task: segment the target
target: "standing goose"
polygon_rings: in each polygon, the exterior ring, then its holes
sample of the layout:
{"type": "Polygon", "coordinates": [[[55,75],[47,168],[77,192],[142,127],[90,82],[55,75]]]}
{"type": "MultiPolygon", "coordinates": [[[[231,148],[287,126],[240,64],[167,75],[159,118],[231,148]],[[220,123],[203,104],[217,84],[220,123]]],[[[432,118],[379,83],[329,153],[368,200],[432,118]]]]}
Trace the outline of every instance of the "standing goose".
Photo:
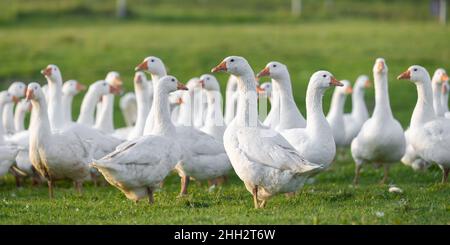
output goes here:
{"type": "Polygon", "coordinates": [[[31,103],[25,99],[22,99],[17,103],[16,108],[14,114],[14,124],[15,132],[18,133],[24,131],[25,131],[25,122],[24,124],[26,113],[30,112],[32,107],[31,108],[31,103]]]}
{"type": "Polygon", "coordinates": [[[50,198],[53,198],[53,187],[54,181],[62,179],[69,179],[74,181],[77,191],[81,193],[81,185],[83,181],[89,178],[89,172],[88,161],[93,158],[92,151],[92,147],[80,137],[76,129],[65,129],[51,132],[50,124],[47,109],[46,100],[39,84],[35,83],[29,83],[26,98],[31,101],[33,107],[30,125],[29,157],[35,169],[48,180],[49,194],[50,198]]]}
{"type": "MultiPolygon", "coordinates": [[[[149,197],[149,204],[153,203],[153,195],[154,191],[176,165],[180,162],[190,157],[176,139],[170,136],[174,134],[173,125],[166,124],[162,117],[167,116],[167,113],[159,111],[167,108],[163,107],[155,109],[155,126],[162,135],[148,135],[139,137],[123,144],[111,153],[99,160],[94,160],[92,166],[98,169],[104,176],[109,183],[123,192],[127,198],[136,201],[146,197],[149,197]],[[163,136],[166,132],[169,136],[163,136]]],[[[158,82],[157,91],[161,90],[165,91],[167,97],[169,92],[185,88],[185,86],[178,82],[173,77],[167,76],[162,79],[158,82]]],[[[157,101],[160,94],[156,93],[155,98],[157,101]]],[[[139,72],[137,76],[139,79],[139,72]]]]}
{"type": "Polygon", "coordinates": [[[310,162],[313,162],[322,165],[326,169],[332,162],[336,153],[336,145],[334,141],[333,132],[325,117],[322,106],[323,96],[326,90],[334,86],[343,86],[343,84],[335,79],[332,74],[326,71],[318,71],[312,75],[309,81],[306,96],[307,124],[306,128],[300,128],[285,130],[280,133],[285,137],[285,138],[299,153],[303,157],[310,162]]]}
{"type": "Polygon", "coordinates": [[[437,117],[444,117],[446,112],[444,107],[442,104],[442,98],[441,98],[443,83],[445,83],[448,79],[448,77],[445,70],[441,68],[440,68],[435,71],[431,81],[432,86],[433,102],[433,107],[437,117]]]}
{"type": "Polygon", "coordinates": [[[259,122],[257,112],[257,105],[256,82],[254,72],[248,63],[243,57],[235,56],[231,56],[224,59],[219,65],[212,69],[212,72],[224,71],[232,74],[239,78],[238,83],[239,98],[236,116],[232,122],[228,125],[224,135],[224,145],[233,167],[239,177],[244,183],[248,191],[252,193],[255,208],[264,207],[267,199],[272,196],[278,193],[283,193],[294,192],[301,188],[308,177],[322,169],[320,165],[313,164],[303,159],[295,149],[277,132],[269,128],[263,127],[259,122]]]}
{"type": "Polygon", "coordinates": [[[388,68],[384,59],[378,57],[373,68],[375,93],[375,107],[371,118],[366,121],[355,139],[351,142],[351,153],[356,165],[355,170],[355,176],[354,183],[356,186],[359,182],[360,171],[363,164],[368,163],[372,163],[384,166],[384,176],[381,183],[385,183],[388,177],[388,173],[390,164],[397,162],[401,159],[405,152],[405,138],[403,130],[400,124],[393,116],[390,105],[389,99],[387,74],[388,68]]]}
{"type": "Polygon", "coordinates": [[[137,115],[136,122],[133,128],[129,134],[128,133],[127,139],[130,140],[135,139],[143,135],[144,128],[145,126],[145,122],[150,110],[150,97],[147,95],[150,94],[150,89],[154,90],[150,86],[150,82],[147,81],[146,77],[144,72],[136,72],[134,78],[134,86],[136,98],[137,106],[137,115]]]}
{"type": "Polygon", "coordinates": [[[347,95],[352,93],[352,88],[350,82],[347,80],[342,80],[341,82],[343,86],[335,88],[333,94],[331,102],[330,109],[327,116],[327,120],[331,127],[332,128],[334,140],[337,147],[341,149],[346,146],[345,142],[346,138],[347,125],[345,125],[344,118],[344,108],[345,102],[347,95]]]}
{"type": "Polygon", "coordinates": [[[293,96],[290,75],[286,66],[279,62],[273,61],[268,63],[264,69],[256,76],[259,78],[265,76],[269,76],[272,80],[272,85],[278,89],[272,92],[276,93],[279,101],[278,110],[279,115],[279,119],[278,123],[274,125],[272,123],[271,128],[276,130],[280,132],[287,129],[296,128],[302,128],[306,127],[306,121],[301,113],[297,107],[293,96]]]}
{"type": "Polygon", "coordinates": [[[450,118],[449,108],[448,105],[449,94],[450,88],[448,80],[448,76],[447,75],[447,79],[442,85],[442,90],[441,102],[442,106],[444,109],[444,115],[446,118],[450,118]]]}
{"type": "MultiPolygon", "coordinates": [[[[96,111],[96,123],[94,128],[98,129],[110,134],[114,133],[115,129],[113,120],[114,104],[114,98],[115,94],[108,93],[110,94],[103,95],[101,99],[101,106],[99,106],[101,110],[96,111]]],[[[119,73],[115,71],[110,71],[107,75],[105,79],[110,85],[120,90],[122,90],[123,83],[119,73]]],[[[120,133],[120,138],[124,138],[124,133],[120,133]]]]}
{"type": "MultiPolygon", "coordinates": [[[[13,134],[16,132],[15,129],[13,120],[12,120],[14,116],[14,105],[15,104],[12,103],[5,105],[3,113],[3,119],[2,124],[3,122],[4,132],[7,134],[13,134]]],[[[8,91],[10,94],[18,98],[21,98],[25,96],[26,86],[23,82],[16,81],[18,82],[14,82],[9,86],[8,91]]]]}
{"type": "Polygon", "coordinates": [[[203,74],[200,78],[199,82],[202,88],[206,91],[207,101],[207,108],[206,117],[204,125],[200,130],[214,137],[217,141],[223,142],[223,135],[226,127],[224,121],[222,110],[222,97],[220,92],[220,88],[219,84],[217,80],[214,76],[207,74],[203,74]]]}
{"type": "Polygon", "coordinates": [[[411,125],[409,129],[410,133],[409,134],[408,141],[419,156],[429,163],[435,163],[442,169],[443,173],[442,181],[443,183],[447,182],[450,169],[450,120],[443,118],[439,118],[434,112],[433,104],[429,102],[433,100],[430,76],[426,69],[417,65],[413,65],[406,71],[399,75],[397,79],[407,79],[412,81],[416,86],[418,94],[417,102],[411,118],[411,125]]]}
{"type": "Polygon", "coordinates": [[[348,114],[344,114],[344,122],[346,135],[345,138],[345,145],[348,146],[350,145],[352,140],[356,137],[365,121],[369,118],[369,116],[365,101],[364,100],[364,95],[365,89],[371,86],[371,83],[367,75],[360,75],[357,79],[353,88],[352,99],[352,111],[348,114]]]}
{"type": "Polygon", "coordinates": [[[119,106],[122,113],[122,115],[124,119],[126,127],[132,127],[135,125],[137,118],[137,100],[136,96],[134,92],[129,92],[124,94],[124,95],[120,97],[119,106]]]}
{"type": "MultiPolygon", "coordinates": [[[[168,97],[169,97],[168,91],[164,89],[162,83],[177,81],[173,76],[165,76],[163,82],[162,78],[152,79],[154,88],[154,94],[152,110],[154,114],[152,130],[149,134],[153,135],[168,136],[179,141],[182,146],[190,153],[190,160],[180,162],[175,168],[182,180],[180,195],[186,195],[190,177],[199,180],[207,180],[226,175],[231,169],[230,163],[222,143],[216,140],[211,136],[191,126],[174,126],[171,120],[168,97]]],[[[143,64],[141,64],[136,67],[137,70],[144,69],[151,72],[149,67],[144,64],[149,62],[145,59],[143,64]]]]}
{"type": "Polygon", "coordinates": [[[62,94],[63,92],[62,98],[63,116],[64,124],[68,124],[73,122],[72,115],[72,107],[73,97],[86,89],[86,86],[82,84],[75,80],[67,80],[63,85],[62,90],[62,94]]]}
{"type": "MultiPolygon", "coordinates": [[[[11,144],[5,141],[4,132],[3,127],[0,127],[0,152],[4,152],[0,160],[0,176],[6,175],[10,169],[18,152],[17,145],[11,144]]],[[[0,91],[0,117],[3,117],[3,114],[5,106],[14,102],[18,102],[18,98],[12,95],[6,91],[0,91]]],[[[0,120],[1,123],[4,120],[0,120]]]]}
{"type": "Polygon", "coordinates": [[[47,102],[48,108],[48,115],[51,129],[53,130],[57,129],[61,129],[65,127],[63,116],[62,103],[62,77],[61,73],[59,69],[56,65],[50,64],[45,69],[41,70],[42,75],[44,75],[47,80],[48,88],[47,102]]]}

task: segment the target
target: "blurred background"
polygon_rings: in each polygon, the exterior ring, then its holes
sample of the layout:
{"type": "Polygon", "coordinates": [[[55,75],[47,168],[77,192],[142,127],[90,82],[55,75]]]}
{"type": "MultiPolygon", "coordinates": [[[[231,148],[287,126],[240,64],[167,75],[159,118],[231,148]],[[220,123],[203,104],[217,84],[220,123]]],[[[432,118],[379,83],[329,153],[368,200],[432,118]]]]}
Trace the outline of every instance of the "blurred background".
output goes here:
{"type": "MultiPolygon", "coordinates": [[[[309,77],[315,70],[328,69],[339,79],[347,79],[353,82],[360,73],[370,75],[376,57],[384,57],[389,67],[391,103],[396,117],[407,126],[416,98],[415,86],[407,82],[394,80],[396,76],[412,64],[424,65],[432,74],[437,67],[450,68],[450,29],[446,23],[448,14],[448,1],[442,0],[275,0],[269,1],[255,0],[50,0],[0,0],[0,88],[5,89],[14,80],[45,82],[45,78],[38,72],[50,63],[60,66],[64,80],[75,79],[87,85],[104,77],[108,71],[116,70],[122,75],[127,91],[133,91],[132,80],[134,73],[133,68],[147,56],[152,55],[162,58],[171,73],[183,81],[208,72],[227,55],[240,55],[246,57],[257,73],[270,61],[275,60],[286,64],[290,70],[295,98],[301,111],[305,113],[304,103],[305,91],[309,77]]],[[[115,122],[116,128],[125,124],[116,104],[115,122]]],[[[78,115],[82,94],[75,98],[74,119],[78,115]]],[[[373,90],[368,90],[366,100],[369,108],[373,108],[373,90]]],[[[224,74],[218,74],[223,89],[227,78],[224,74]]],[[[324,106],[327,113],[330,96],[326,96],[324,106]]],[[[351,106],[348,100],[347,109],[351,106]]]]}

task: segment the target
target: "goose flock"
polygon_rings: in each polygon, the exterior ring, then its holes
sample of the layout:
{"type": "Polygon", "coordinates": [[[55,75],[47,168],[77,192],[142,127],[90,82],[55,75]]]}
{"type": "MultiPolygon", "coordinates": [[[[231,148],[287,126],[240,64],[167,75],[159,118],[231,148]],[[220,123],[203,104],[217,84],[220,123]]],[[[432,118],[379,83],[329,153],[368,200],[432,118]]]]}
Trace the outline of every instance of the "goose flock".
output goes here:
{"type": "Polygon", "coordinates": [[[309,178],[327,170],[335,160],[338,152],[350,148],[355,165],[354,185],[358,185],[362,166],[369,163],[384,169],[383,183],[387,182],[390,165],[400,161],[416,170],[424,170],[434,163],[442,169],[442,182],[447,182],[450,166],[450,114],[448,110],[449,77],[443,68],[438,68],[432,77],[424,67],[414,65],[398,76],[398,79],[411,81],[417,88],[417,102],[406,132],[394,117],[391,109],[388,90],[388,66],[383,58],[376,59],[373,69],[373,84],[367,75],[359,75],[353,87],[349,80],[337,80],[330,71],[320,70],[311,75],[306,92],[305,115],[299,110],[294,98],[290,75],[286,65],[276,61],[270,62],[257,74],[244,57],[236,56],[226,57],[208,73],[192,78],[184,85],[174,76],[167,74],[166,66],[160,58],[150,55],[135,67],[134,91],[120,96],[120,108],[127,126],[118,129],[113,124],[114,98],[123,93],[123,80],[118,72],[110,71],[104,79],[96,81],[87,87],[75,80],[63,81],[61,71],[57,65],[50,64],[41,71],[48,84],[13,82],[0,96],[0,176],[12,173],[19,187],[27,177],[36,185],[47,181],[50,199],[54,197],[54,183],[63,179],[73,181],[77,192],[81,194],[83,181],[92,181],[96,184],[102,178],[125,194],[126,198],[136,201],[146,198],[153,204],[155,190],[161,187],[166,177],[174,170],[180,177],[180,196],[187,195],[190,181],[208,181],[212,186],[225,183],[228,175],[234,171],[252,195],[255,208],[263,208],[270,197],[277,194],[298,192],[309,178]],[[230,75],[226,85],[225,107],[222,111],[222,96],[219,82],[212,73],[224,72],[230,75]],[[373,85],[375,90],[375,108],[370,116],[363,93],[373,85]],[[86,89],[78,117],[74,120],[72,110],[72,98],[86,89]],[[322,104],[325,91],[334,88],[329,112],[325,115],[322,104]],[[352,94],[352,113],[344,113],[345,98],[352,94]],[[259,113],[268,103],[272,105],[267,117],[259,113]],[[29,127],[25,127],[26,114],[32,111],[29,127]],[[269,77],[272,81],[259,84],[259,79],[269,77]]]}

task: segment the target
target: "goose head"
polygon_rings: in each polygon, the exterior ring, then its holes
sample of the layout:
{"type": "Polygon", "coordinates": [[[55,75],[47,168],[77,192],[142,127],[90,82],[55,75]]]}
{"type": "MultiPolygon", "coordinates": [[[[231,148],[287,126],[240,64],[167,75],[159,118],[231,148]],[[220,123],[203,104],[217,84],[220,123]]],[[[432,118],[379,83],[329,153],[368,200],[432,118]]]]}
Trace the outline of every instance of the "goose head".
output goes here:
{"type": "Polygon", "coordinates": [[[97,94],[99,96],[107,95],[110,94],[114,94],[116,95],[120,93],[121,91],[121,89],[110,84],[104,80],[99,80],[90,85],[88,90],[89,92],[97,94]]]}
{"type": "Polygon", "coordinates": [[[270,82],[267,82],[263,83],[259,86],[260,90],[258,91],[260,96],[264,96],[270,98],[271,98],[272,94],[272,83],[270,82]]]}
{"type": "Polygon", "coordinates": [[[105,81],[109,83],[110,85],[115,87],[120,92],[122,92],[123,81],[122,80],[119,73],[115,71],[110,71],[112,72],[108,72],[108,73],[106,76],[105,81]]]}
{"type": "Polygon", "coordinates": [[[267,64],[266,67],[257,74],[257,78],[262,78],[260,77],[268,76],[273,79],[279,82],[281,82],[285,80],[285,79],[289,77],[289,73],[287,68],[286,65],[276,61],[272,61],[267,64]]]}
{"type": "Polygon", "coordinates": [[[314,73],[311,77],[308,86],[308,88],[312,88],[324,90],[331,87],[336,86],[345,86],[341,82],[336,79],[330,72],[321,70],[314,73]]]}
{"type": "Polygon", "coordinates": [[[162,77],[159,82],[159,89],[161,92],[169,94],[170,93],[179,90],[188,90],[188,89],[185,85],[178,81],[179,80],[175,77],[170,75],[165,75],[167,76],[162,77]]]}
{"type": "Polygon", "coordinates": [[[214,75],[207,74],[203,74],[198,81],[199,86],[208,91],[220,91],[220,87],[218,82],[214,75]]]}
{"type": "Polygon", "coordinates": [[[382,75],[386,75],[388,71],[388,67],[384,59],[382,58],[377,58],[374,65],[373,69],[373,73],[375,74],[382,75]]]}
{"type": "Polygon", "coordinates": [[[353,91],[350,81],[346,80],[341,80],[340,83],[344,86],[341,86],[337,87],[335,91],[341,96],[345,96],[352,93],[353,91]]]}
{"type": "Polygon", "coordinates": [[[21,113],[23,113],[30,112],[32,108],[30,101],[27,100],[27,99],[23,99],[21,100],[17,103],[16,110],[21,113]]]}
{"type": "Polygon", "coordinates": [[[416,85],[426,83],[430,81],[430,76],[428,72],[424,67],[418,65],[414,65],[409,67],[406,71],[400,74],[397,78],[397,79],[402,80],[409,80],[416,84],[416,85]]]}
{"type": "Polygon", "coordinates": [[[140,71],[138,72],[136,72],[133,80],[135,88],[137,88],[139,90],[147,90],[148,86],[150,85],[144,72],[140,71]]]}
{"type": "Polygon", "coordinates": [[[83,91],[86,90],[86,86],[82,84],[75,80],[68,80],[63,84],[62,91],[64,95],[70,96],[74,96],[83,91]]]}
{"type": "Polygon", "coordinates": [[[226,72],[239,77],[240,76],[246,75],[249,71],[253,71],[252,70],[249,64],[245,58],[238,56],[230,56],[225,58],[222,62],[211,70],[211,72],[217,72],[221,71],[226,72]]]}
{"type": "Polygon", "coordinates": [[[17,97],[13,95],[7,91],[1,91],[0,94],[0,106],[4,106],[6,104],[15,103],[19,102],[20,99],[17,97]]]}
{"type": "Polygon", "coordinates": [[[443,68],[438,68],[434,73],[432,78],[432,82],[441,85],[442,83],[446,83],[449,79],[449,78],[446,72],[443,68]]]}
{"type": "Polygon", "coordinates": [[[187,81],[186,86],[189,90],[190,91],[194,91],[196,89],[202,89],[202,85],[199,83],[200,79],[201,78],[195,77],[192,78],[187,81]]]}
{"type": "Polygon", "coordinates": [[[62,84],[62,78],[60,70],[57,66],[53,64],[49,64],[47,67],[42,70],[41,69],[41,74],[45,76],[49,82],[60,83],[62,84]]]}
{"type": "Polygon", "coordinates": [[[28,101],[33,100],[31,101],[36,101],[45,100],[45,96],[39,84],[35,82],[33,82],[28,84],[26,95],[26,100],[28,101]]]}
{"type": "Polygon", "coordinates": [[[24,97],[27,89],[27,87],[23,82],[17,81],[11,84],[8,89],[8,92],[14,96],[19,97],[19,98],[24,97]]]}
{"type": "Polygon", "coordinates": [[[141,71],[148,72],[148,73],[161,76],[165,75],[166,71],[164,64],[160,58],[154,56],[150,56],[146,58],[139,64],[139,65],[135,67],[135,71],[141,71]]]}
{"type": "Polygon", "coordinates": [[[360,75],[357,79],[355,83],[354,88],[356,90],[362,90],[371,86],[371,82],[368,76],[366,75],[360,75]]]}

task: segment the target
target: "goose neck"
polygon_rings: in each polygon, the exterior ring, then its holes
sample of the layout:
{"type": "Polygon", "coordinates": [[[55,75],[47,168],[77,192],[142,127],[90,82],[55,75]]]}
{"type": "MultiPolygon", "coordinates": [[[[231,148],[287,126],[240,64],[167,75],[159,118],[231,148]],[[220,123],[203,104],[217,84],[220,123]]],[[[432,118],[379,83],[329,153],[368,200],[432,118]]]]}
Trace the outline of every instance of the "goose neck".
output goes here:
{"type": "Polygon", "coordinates": [[[154,95],[152,109],[154,112],[153,117],[154,115],[154,122],[151,134],[158,135],[162,135],[167,136],[175,134],[175,127],[172,122],[171,119],[169,105],[168,97],[168,93],[159,88],[159,83],[156,87],[154,95]]]}
{"type": "Polygon", "coordinates": [[[86,125],[93,126],[94,124],[94,114],[97,102],[99,101],[100,97],[94,90],[90,89],[86,94],[83,99],[82,102],[79,116],[77,122],[86,125]]]}
{"type": "Polygon", "coordinates": [[[149,94],[148,90],[139,89],[135,89],[137,108],[137,114],[135,128],[137,128],[142,134],[142,131],[145,125],[145,121],[148,115],[150,108],[150,97],[147,95],[149,94]]]}
{"type": "Polygon", "coordinates": [[[220,92],[216,91],[208,91],[206,92],[208,103],[205,124],[205,125],[212,126],[216,125],[217,126],[223,126],[224,118],[223,120],[222,109],[222,105],[221,107],[222,100],[220,92]]]}
{"type": "Polygon", "coordinates": [[[101,111],[99,115],[99,120],[96,124],[95,128],[97,128],[109,133],[111,133],[114,131],[113,114],[114,99],[114,95],[110,94],[108,94],[102,96],[102,102],[101,111]]]}
{"type": "Polygon", "coordinates": [[[388,87],[387,74],[375,74],[374,76],[375,98],[375,106],[373,114],[374,117],[383,118],[387,117],[389,118],[393,118],[392,112],[391,110],[389,96],[388,87]]]}
{"type": "Polygon", "coordinates": [[[49,78],[47,78],[48,84],[48,90],[49,94],[48,99],[48,114],[50,122],[51,127],[54,128],[60,128],[63,126],[62,103],[62,80],[60,77],[55,80],[53,80],[49,78]]]}
{"type": "Polygon", "coordinates": [[[358,89],[355,89],[352,95],[352,116],[355,118],[361,117],[365,120],[368,116],[368,112],[365,101],[364,100],[364,89],[360,88],[356,88],[358,89]]]}
{"type": "Polygon", "coordinates": [[[434,109],[437,116],[443,116],[444,113],[443,108],[441,102],[441,84],[437,82],[432,82],[432,87],[433,105],[434,109]]]}
{"type": "Polygon", "coordinates": [[[239,77],[240,80],[238,84],[239,95],[238,102],[237,111],[236,115],[235,120],[238,126],[245,127],[258,127],[257,97],[256,88],[256,82],[253,71],[249,68],[250,70],[239,77]]]}
{"type": "Polygon", "coordinates": [[[433,106],[433,97],[432,90],[430,85],[430,81],[425,81],[420,83],[416,83],[417,90],[418,94],[418,99],[411,118],[410,127],[420,126],[427,122],[432,120],[435,118],[435,114],[433,106]]]}
{"type": "Polygon", "coordinates": [[[346,96],[336,89],[335,90],[332,97],[329,114],[331,116],[342,116],[344,108],[346,96]]]}
{"type": "Polygon", "coordinates": [[[14,127],[16,131],[16,132],[20,132],[25,130],[24,121],[26,112],[27,111],[23,110],[16,109],[16,112],[14,114],[14,127]]]}
{"type": "Polygon", "coordinates": [[[63,94],[62,98],[62,102],[64,119],[65,123],[72,122],[72,109],[73,95],[65,94],[63,94]]]}
{"type": "Polygon", "coordinates": [[[30,124],[30,143],[36,140],[38,141],[42,140],[43,141],[48,141],[51,135],[51,131],[49,118],[47,110],[46,111],[47,106],[46,102],[44,98],[41,98],[37,100],[31,100],[32,108],[30,124]]]}
{"type": "Polygon", "coordinates": [[[313,133],[315,135],[323,134],[326,130],[331,131],[330,127],[324,114],[322,105],[323,101],[323,95],[326,89],[320,88],[316,88],[308,86],[306,97],[306,101],[307,123],[306,130],[313,133]]]}

